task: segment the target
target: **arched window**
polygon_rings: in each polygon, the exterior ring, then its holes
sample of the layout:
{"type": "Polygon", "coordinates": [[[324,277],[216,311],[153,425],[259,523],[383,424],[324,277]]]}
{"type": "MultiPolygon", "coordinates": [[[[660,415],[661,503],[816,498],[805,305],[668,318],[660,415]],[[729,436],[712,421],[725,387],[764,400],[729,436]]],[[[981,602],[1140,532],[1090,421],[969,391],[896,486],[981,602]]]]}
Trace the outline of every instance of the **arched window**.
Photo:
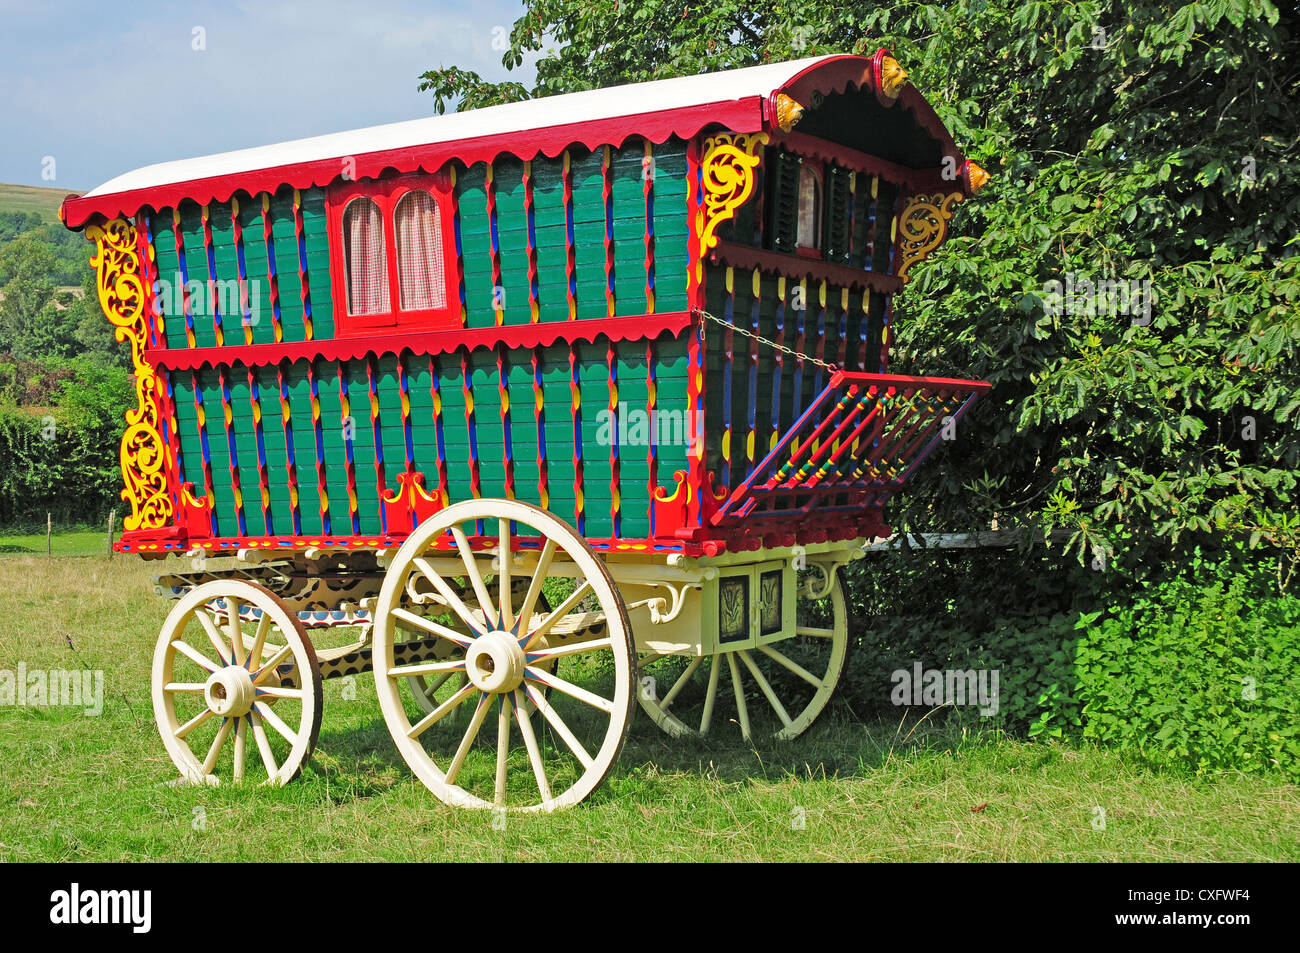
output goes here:
{"type": "Polygon", "coordinates": [[[418,311],[444,308],[446,304],[446,288],[439,204],[428,191],[411,190],[398,201],[394,214],[399,284],[400,306],[403,311],[418,311]]]}
{"type": "Polygon", "coordinates": [[[822,184],[820,172],[810,164],[805,164],[800,168],[798,195],[798,208],[796,238],[797,247],[805,249],[821,249],[822,217],[822,184]]]}
{"type": "Polygon", "coordinates": [[[391,310],[387,268],[383,217],[379,207],[372,199],[361,197],[349,202],[343,214],[342,231],[348,310],[351,315],[383,314],[391,310]]]}

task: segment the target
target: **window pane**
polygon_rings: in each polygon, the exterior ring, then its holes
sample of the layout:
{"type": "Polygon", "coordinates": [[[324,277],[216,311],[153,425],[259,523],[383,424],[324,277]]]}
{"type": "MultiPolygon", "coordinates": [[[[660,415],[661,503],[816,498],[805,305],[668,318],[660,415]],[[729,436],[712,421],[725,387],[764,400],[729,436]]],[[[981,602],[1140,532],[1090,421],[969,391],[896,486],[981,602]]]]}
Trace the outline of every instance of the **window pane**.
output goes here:
{"type": "Polygon", "coordinates": [[[343,240],[349,313],[355,315],[383,314],[391,311],[386,265],[385,241],[382,215],[376,203],[366,198],[358,198],[349,203],[343,215],[343,240]]]}
{"type": "Polygon", "coordinates": [[[805,165],[800,171],[799,188],[799,206],[797,228],[797,246],[809,248],[820,248],[820,182],[815,170],[805,165]]]}
{"type": "Polygon", "coordinates": [[[423,191],[411,191],[398,202],[395,217],[401,305],[402,310],[417,310],[440,309],[446,306],[444,266],[439,207],[431,195],[423,191]]]}

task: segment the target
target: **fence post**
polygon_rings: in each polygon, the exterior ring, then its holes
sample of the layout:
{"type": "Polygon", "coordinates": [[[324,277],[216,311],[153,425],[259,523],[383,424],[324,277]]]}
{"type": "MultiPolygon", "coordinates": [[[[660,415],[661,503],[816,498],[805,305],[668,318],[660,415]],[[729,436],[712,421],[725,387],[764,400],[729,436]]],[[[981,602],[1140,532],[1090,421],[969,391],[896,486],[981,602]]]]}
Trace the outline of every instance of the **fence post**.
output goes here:
{"type": "Polygon", "coordinates": [[[52,514],[47,511],[47,558],[52,556],[52,514]]]}
{"type": "Polygon", "coordinates": [[[110,510],[108,522],[107,543],[107,554],[110,558],[112,555],[113,531],[116,513],[115,507],[110,510]]]}

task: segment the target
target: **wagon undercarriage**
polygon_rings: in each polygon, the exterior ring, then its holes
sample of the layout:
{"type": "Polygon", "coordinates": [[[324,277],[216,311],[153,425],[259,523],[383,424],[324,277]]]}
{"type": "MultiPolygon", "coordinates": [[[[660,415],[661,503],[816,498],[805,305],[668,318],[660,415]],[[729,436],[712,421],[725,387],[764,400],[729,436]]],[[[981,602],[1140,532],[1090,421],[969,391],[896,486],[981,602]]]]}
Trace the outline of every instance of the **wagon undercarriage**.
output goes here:
{"type": "Polygon", "coordinates": [[[449,804],[547,810],[579,801],[600,784],[628,734],[633,696],[659,727],[674,736],[736,730],[744,737],[795,738],[826,706],[842,670],[847,641],[846,610],[836,570],[856,554],[852,545],[823,544],[788,552],[657,562],[648,557],[601,558],[563,521],[524,503],[496,500],[461,503],[441,513],[396,551],[301,556],[242,563],[234,568],[159,576],[157,589],[178,601],[163,628],[155,660],[155,692],[160,726],[174,761],[188,780],[206,783],[249,777],[280,784],[296,775],[315,747],[323,701],[322,681],[373,671],[381,708],[403,755],[425,783],[449,804]]]}

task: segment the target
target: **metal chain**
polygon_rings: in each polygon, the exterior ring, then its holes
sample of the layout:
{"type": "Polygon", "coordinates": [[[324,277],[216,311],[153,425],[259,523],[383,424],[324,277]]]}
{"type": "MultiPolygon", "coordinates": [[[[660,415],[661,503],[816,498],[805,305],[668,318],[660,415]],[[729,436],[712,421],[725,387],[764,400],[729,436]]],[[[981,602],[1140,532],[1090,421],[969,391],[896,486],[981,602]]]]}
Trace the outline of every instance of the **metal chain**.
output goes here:
{"type": "Polygon", "coordinates": [[[837,366],[816,357],[802,353],[771,340],[717,316],[703,309],[695,309],[695,313],[705,318],[739,333],[744,336],[754,339],[788,355],[808,361],[827,370],[834,372],[840,370],[837,366]]]}

